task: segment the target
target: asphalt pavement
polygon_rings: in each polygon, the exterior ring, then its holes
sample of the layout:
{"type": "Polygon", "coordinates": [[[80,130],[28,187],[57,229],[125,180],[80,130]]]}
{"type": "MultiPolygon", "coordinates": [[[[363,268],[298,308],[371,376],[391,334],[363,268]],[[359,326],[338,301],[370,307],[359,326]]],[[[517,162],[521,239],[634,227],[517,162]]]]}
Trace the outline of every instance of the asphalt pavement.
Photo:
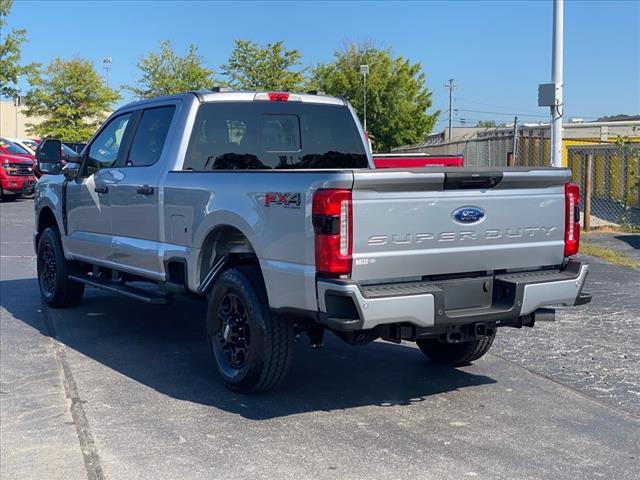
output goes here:
{"type": "Polygon", "coordinates": [[[595,296],[592,304],[572,309],[559,309],[558,320],[528,329],[500,329],[493,351],[471,366],[453,370],[430,363],[413,345],[378,342],[365,347],[351,347],[330,336],[324,349],[310,350],[303,338],[297,346],[295,364],[285,384],[275,392],[250,396],[235,394],[225,389],[215,377],[204,338],[204,303],[179,297],[172,306],[150,306],[89,288],[80,306],[66,310],[46,309],[39,299],[31,237],[34,222],[31,200],[0,204],[0,478],[5,479],[236,479],[548,479],[637,479],[640,465],[640,270],[609,265],[594,259],[586,287],[595,296]]]}

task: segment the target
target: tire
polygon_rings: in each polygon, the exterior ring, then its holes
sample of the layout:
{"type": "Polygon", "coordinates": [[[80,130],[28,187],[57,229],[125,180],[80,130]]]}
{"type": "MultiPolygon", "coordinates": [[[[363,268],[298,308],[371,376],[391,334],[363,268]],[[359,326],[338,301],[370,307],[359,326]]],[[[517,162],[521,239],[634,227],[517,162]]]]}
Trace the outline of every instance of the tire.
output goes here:
{"type": "Polygon", "coordinates": [[[8,195],[1,192],[0,193],[0,200],[4,202],[11,202],[17,199],[18,197],[18,195],[12,195],[10,194],[8,195]]]}
{"type": "Polygon", "coordinates": [[[479,339],[460,343],[448,343],[442,342],[436,339],[429,339],[417,340],[417,344],[420,349],[428,358],[437,363],[455,366],[460,366],[467,365],[485,355],[489,350],[493,343],[496,333],[496,329],[494,329],[491,335],[488,335],[479,339]]]}
{"type": "Polygon", "coordinates": [[[73,263],[65,259],[58,230],[54,228],[48,228],[43,231],[38,242],[37,259],[38,282],[42,297],[48,306],[55,308],[70,307],[79,304],[84,292],[84,284],[73,281],[68,278],[73,268],[73,263]]]}
{"type": "Polygon", "coordinates": [[[217,371],[226,387],[232,390],[245,393],[255,393],[269,390],[279,385],[285,378],[291,363],[294,347],[294,333],[293,324],[288,320],[271,312],[269,306],[263,281],[258,268],[254,267],[227,268],[216,280],[208,301],[207,318],[207,340],[217,371]]]}

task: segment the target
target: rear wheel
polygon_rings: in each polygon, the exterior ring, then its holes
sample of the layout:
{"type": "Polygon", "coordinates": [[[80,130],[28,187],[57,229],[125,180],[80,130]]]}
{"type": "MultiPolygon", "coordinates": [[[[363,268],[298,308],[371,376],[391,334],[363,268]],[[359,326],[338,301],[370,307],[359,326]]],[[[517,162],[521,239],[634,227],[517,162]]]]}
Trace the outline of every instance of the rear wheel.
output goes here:
{"type": "Polygon", "coordinates": [[[74,265],[65,259],[61,242],[57,228],[47,228],[42,233],[38,242],[37,257],[37,268],[40,291],[43,298],[48,305],[55,308],[61,308],[73,306],[79,303],[84,293],[84,284],[70,280],[68,277],[74,265]]]}
{"type": "Polygon", "coordinates": [[[9,201],[13,201],[19,197],[18,195],[10,194],[4,194],[1,189],[0,192],[0,201],[6,202],[9,201]]]}
{"type": "Polygon", "coordinates": [[[223,272],[217,280],[210,295],[207,313],[207,339],[219,375],[226,386],[233,390],[243,392],[258,392],[272,389],[283,381],[289,368],[293,354],[294,329],[290,321],[274,314],[270,311],[264,285],[258,269],[253,267],[229,268],[223,272]]]}
{"type": "Polygon", "coordinates": [[[496,330],[494,329],[491,334],[472,341],[457,343],[448,343],[442,342],[436,339],[423,339],[416,342],[421,351],[430,359],[435,362],[449,365],[458,366],[466,365],[484,356],[489,350],[495,338],[496,330]]]}

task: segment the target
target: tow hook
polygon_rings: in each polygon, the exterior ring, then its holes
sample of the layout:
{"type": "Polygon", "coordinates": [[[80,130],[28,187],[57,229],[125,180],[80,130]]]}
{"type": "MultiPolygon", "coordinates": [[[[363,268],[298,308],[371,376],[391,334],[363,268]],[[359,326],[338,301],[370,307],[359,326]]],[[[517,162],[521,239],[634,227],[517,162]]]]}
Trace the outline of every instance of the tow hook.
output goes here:
{"type": "Polygon", "coordinates": [[[484,322],[480,322],[475,324],[475,334],[477,337],[481,337],[486,336],[486,325],[484,322]]]}
{"type": "Polygon", "coordinates": [[[324,334],[325,330],[324,328],[316,325],[310,325],[307,330],[307,334],[309,338],[310,344],[310,348],[314,349],[318,349],[323,347],[324,334]]]}

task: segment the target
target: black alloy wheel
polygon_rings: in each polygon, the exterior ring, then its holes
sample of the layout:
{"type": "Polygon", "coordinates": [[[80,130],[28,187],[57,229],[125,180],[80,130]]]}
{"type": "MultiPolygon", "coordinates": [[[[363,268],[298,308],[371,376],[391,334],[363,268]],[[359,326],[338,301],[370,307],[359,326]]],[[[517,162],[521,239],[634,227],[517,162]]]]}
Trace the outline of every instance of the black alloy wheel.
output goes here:
{"type": "Polygon", "coordinates": [[[237,370],[242,369],[246,364],[248,359],[251,343],[251,334],[246,305],[240,297],[229,290],[223,297],[218,309],[217,316],[220,327],[215,338],[214,348],[218,350],[218,355],[222,354],[228,367],[237,370]]]}

